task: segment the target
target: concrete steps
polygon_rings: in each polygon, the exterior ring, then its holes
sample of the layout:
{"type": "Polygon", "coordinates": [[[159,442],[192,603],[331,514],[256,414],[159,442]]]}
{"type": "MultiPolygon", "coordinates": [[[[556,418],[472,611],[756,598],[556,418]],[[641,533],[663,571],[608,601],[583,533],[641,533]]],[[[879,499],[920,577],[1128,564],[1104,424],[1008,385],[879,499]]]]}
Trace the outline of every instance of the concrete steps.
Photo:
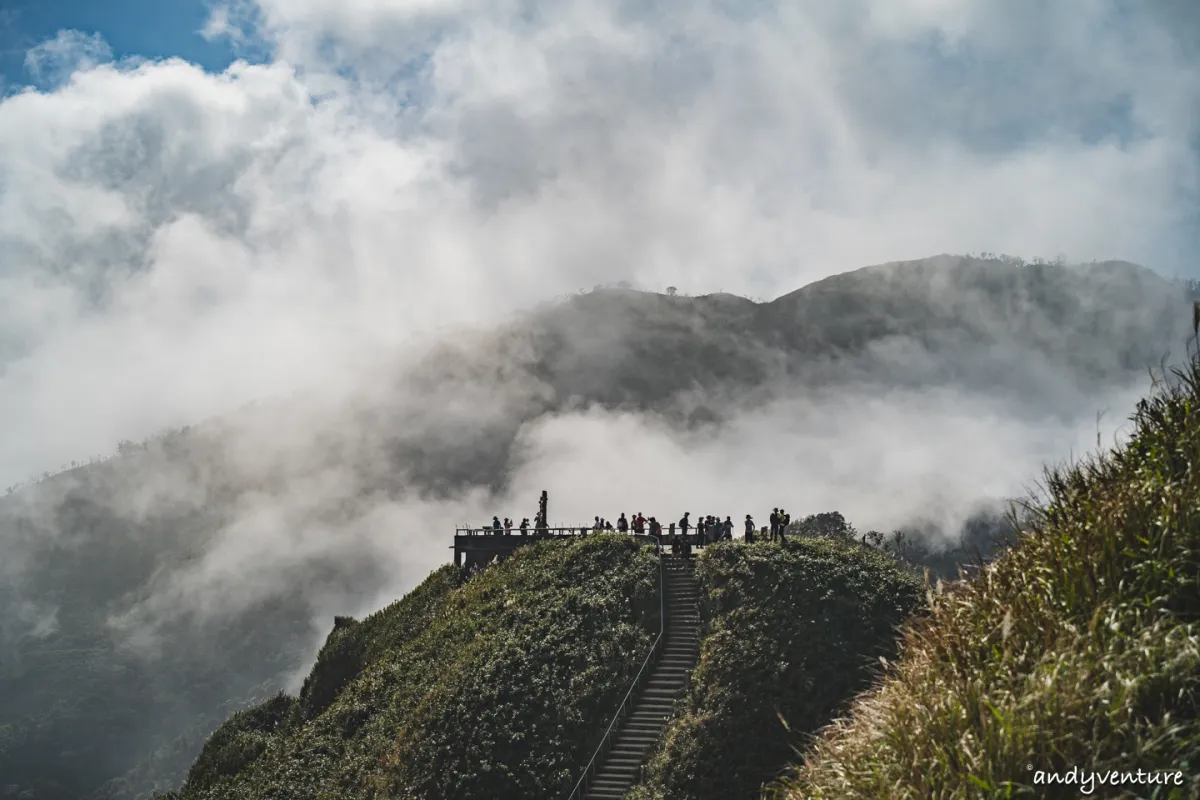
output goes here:
{"type": "Polygon", "coordinates": [[[640,768],[674,711],[674,703],[683,693],[699,656],[700,622],[698,606],[699,591],[693,575],[691,561],[663,554],[666,629],[657,661],[637,700],[633,711],[622,723],[604,763],[600,765],[585,794],[586,800],[620,800],[637,780],[640,768]]]}

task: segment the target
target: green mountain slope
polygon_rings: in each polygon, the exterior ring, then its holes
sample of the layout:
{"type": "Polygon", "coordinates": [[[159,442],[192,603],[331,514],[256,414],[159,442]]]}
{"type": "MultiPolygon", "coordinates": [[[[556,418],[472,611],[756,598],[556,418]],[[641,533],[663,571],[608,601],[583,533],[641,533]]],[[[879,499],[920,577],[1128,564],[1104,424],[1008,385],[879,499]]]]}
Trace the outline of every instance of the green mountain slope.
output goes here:
{"type": "Polygon", "coordinates": [[[973,580],[952,585],[932,599],[931,614],[908,627],[901,654],[878,687],[856,701],[852,715],[826,729],[809,748],[791,780],[790,798],[879,798],[1077,797],[1081,791],[1119,797],[1192,798],[1200,796],[1200,518],[1200,361],[1195,361],[1137,407],[1132,440],[1112,452],[1048,474],[1044,504],[1020,543],[973,580]],[[1119,787],[1039,783],[1039,773],[1068,774],[1074,767],[1087,773],[1181,771],[1178,781],[1149,783],[1126,779],[1119,787]]]}
{"type": "Polygon", "coordinates": [[[505,562],[469,578],[452,566],[443,567],[401,601],[359,622],[340,619],[297,698],[281,695],[256,708],[234,716],[211,736],[178,796],[184,800],[211,798],[411,797],[516,799],[554,796],[569,791],[611,713],[623,695],[659,627],[658,557],[625,536],[595,535],[572,542],[546,542],[521,550],[505,562]]]}
{"type": "Polygon", "coordinates": [[[888,555],[861,544],[808,537],[790,540],[786,545],[726,543],[707,549],[697,560],[696,574],[702,589],[702,612],[708,627],[700,660],[679,714],[672,720],[648,766],[646,779],[630,796],[636,800],[721,800],[757,797],[761,786],[776,779],[793,755],[791,738],[826,725],[879,670],[878,658],[894,656],[899,625],[922,605],[924,581],[888,555]]]}

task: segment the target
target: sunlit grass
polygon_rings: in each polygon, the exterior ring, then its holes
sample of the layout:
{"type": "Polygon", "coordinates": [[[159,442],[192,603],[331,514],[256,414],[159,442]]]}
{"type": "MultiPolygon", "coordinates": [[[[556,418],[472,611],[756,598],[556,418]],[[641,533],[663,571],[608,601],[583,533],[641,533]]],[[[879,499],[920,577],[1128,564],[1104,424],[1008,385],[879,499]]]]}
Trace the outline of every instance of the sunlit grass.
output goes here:
{"type": "Polygon", "coordinates": [[[1137,405],[1131,441],[1116,449],[1046,474],[1043,497],[1030,507],[1032,521],[1017,546],[975,577],[930,594],[931,613],[906,627],[901,655],[877,687],[857,700],[850,715],[828,727],[810,744],[800,764],[778,792],[784,798],[875,798],[1078,797],[1077,787],[1034,785],[1034,770],[1063,773],[1074,767],[1091,771],[1183,770],[1187,786],[1126,785],[1127,797],[1197,797],[1193,782],[1200,773],[1200,726],[1196,716],[1200,673],[1200,557],[1200,364],[1193,362],[1137,405]]]}

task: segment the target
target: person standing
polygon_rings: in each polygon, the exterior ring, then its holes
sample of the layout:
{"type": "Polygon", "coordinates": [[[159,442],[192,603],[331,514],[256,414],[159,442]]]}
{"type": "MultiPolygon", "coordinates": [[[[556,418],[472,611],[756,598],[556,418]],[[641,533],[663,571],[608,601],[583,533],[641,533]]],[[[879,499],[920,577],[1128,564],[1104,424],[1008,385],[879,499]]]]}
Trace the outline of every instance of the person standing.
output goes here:
{"type": "Polygon", "coordinates": [[[753,519],[748,513],[745,518],[744,539],[745,543],[753,543],[754,539],[754,533],[755,529],[753,519]]]}

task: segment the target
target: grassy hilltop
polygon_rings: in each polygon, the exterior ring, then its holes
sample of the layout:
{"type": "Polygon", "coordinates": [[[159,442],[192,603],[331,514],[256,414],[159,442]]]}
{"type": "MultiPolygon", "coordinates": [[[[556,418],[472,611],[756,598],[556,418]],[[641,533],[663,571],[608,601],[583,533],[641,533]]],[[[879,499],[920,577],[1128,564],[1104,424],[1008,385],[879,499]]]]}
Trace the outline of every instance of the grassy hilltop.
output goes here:
{"type": "Polygon", "coordinates": [[[850,716],[821,732],[792,776],[784,798],[874,798],[1078,797],[1079,788],[1037,783],[1035,772],[1182,770],[1184,786],[1128,783],[1118,790],[1095,787],[1097,796],[1200,798],[1200,475],[1200,360],[1196,360],[1137,407],[1131,441],[1114,451],[1047,474],[1045,500],[1019,544],[973,580],[951,584],[932,598],[931,613],[908,626],[901,654],[879,686],[857,700],[850,716]]]}
{"type": "Polygon", "coordinates": [[[545,542],[519,551],[509,560],[472,576],[453,566],[442,567],[405,598],[359,622],[340,617],[297,698],[283,695],[234,716],[212,735],[175,798],[182,800],[249,798],[358,798],[373,797],[520,800],[568,793],[658,630],[658,559],[627,537],[597,534],[575,542],[545,542]]]}
{"type": "MultiPolygon", "coordinates": [[[[212,735],[175,800],[230,798],[548,798],[566,795],[650,643],[657,621],[657,561],[622,535],[600,535],[536,545],[470,579],[452,565],[440,569],[401,601],[359,623],[340,617],[297,699],[283,695],[234,716],[212,735]]],[[[915,572],[881,551],[846,540],[801,538],[784,546],[725,544],[708,548],[696,563],[709,632],[684,710],[671,726],[636,798],[749,798],[784,770],[794,750],[780,717],[796,732],[813,731],[829,721],[878,672],[878,656],[895,654],[897,625],[920,605],[924,586],[915,572]]]]}
{"type": "Polygon", "coordinates": [[[686,697],[648,765],[646,782],[630,795],[637,800],[719,800],[756,797],[761,787],[775,779],[792,757],[795,737],[822,727],[879,671],[878,657],[895,655],[898,626],[923,603],[923,579],[888,555],[851,541],[806,537],[788,541],[785,545],[725,543],[707,549],[697,560],[696,570],[708,632],[686,697]]]}

